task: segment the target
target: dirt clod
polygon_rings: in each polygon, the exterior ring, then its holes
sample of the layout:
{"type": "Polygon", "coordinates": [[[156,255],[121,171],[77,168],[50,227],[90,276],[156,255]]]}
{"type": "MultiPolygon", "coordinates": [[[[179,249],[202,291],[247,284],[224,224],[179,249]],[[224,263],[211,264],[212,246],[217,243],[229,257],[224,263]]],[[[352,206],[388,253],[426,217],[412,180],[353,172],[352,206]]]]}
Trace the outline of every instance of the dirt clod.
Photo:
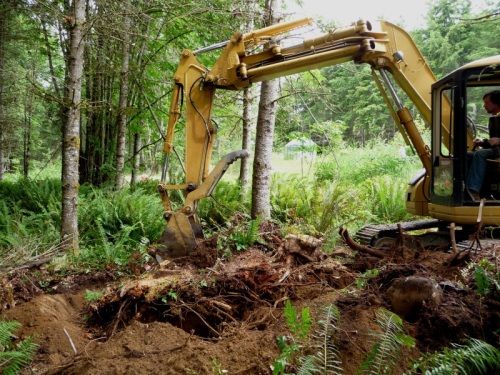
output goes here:
{"type": "Polygon", "coordinates": [[[442,299],[442,291],[439,285],[434,281],[428,277],[411,276],[400,278],[395,279],[387,291],[386,295],[390,302],[391,310],[408,321],[415,321],[422,307],[427,305],[436,306],[440,304],[442,299]]]}

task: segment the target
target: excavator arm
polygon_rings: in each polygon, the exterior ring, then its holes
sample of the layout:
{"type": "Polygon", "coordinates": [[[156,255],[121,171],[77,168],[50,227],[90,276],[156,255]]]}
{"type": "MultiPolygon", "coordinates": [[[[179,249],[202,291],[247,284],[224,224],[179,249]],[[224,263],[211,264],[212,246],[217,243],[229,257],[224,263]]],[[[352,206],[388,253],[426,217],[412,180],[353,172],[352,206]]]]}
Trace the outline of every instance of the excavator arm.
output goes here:
{"type": "MultiPolygon", "coordinates": [[[[196,214],[197,200],[209,196],[229,165],[239,158],[247,156],[247,151],[233,152],[222,159],[212,172],[210,168],[212,149],[217,130],[210,117],[216,89],[241,90],[255,83],[325,67],[350,62],[357,64],[369,64],[372,69],[372,75],[404,138],[416,151],[428,175],[431,169],[430,151],[423,141],[410,113],[398,96],[394,83],[405,92],[427,123],[431,122],[431,96],[430,87],[437,79],[409,35],[399,27],[388,22],[380,21],[373,25],[369,22],[361,20],[348,27],[333,29],[324,34],[307,39],[296,45],[286,45],[287,37],[295,30],[312,24],[312,19],[304,19],[275,25],[247,33],[236,32],[229,41],[195,51],[183,50],[174,79],[174,87],[167,131],[164,144],[165,160],[161,182],[158,187],[165,209],[165,219],[169,222],[160,243],[165,253],[176,256],[189,254],[196,246],[195,238],[203,236],[196,214]],[[170,157],[174,151],[173,138],[185,104],[185,184],[173,185],[167,183],[166,173],[170,157]],[[197,54],[223,48],[222,52],[211,68],[206,67],[197,60],[197,54]],[[183,190],[186,198],[184,205],[180,210],[173,210],[167,193],[175,189],[183,190]]],[[[426,214],[424,191],[414,196],[422,202],[416,208],[419,214],[426,214]]],[[[443,124],[449,124],[444,114],[443,124]]]]}

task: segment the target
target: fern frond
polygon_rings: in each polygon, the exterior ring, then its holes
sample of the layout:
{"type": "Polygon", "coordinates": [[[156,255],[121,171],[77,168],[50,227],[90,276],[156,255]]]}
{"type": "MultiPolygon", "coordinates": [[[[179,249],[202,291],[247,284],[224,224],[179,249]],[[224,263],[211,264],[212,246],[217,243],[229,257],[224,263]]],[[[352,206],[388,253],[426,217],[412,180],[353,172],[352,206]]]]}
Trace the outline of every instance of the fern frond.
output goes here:
{"type": "Polygon", "coordinates": [[[452,348],[446,348],[442,351],[425,356],[418,360],[413,366],[414,370],[418,370],[426,374],[435,375],[446,375],[450,374],[457,375],[468,375],[472,374],[477,375],[495,374],[500,372],[500,350],[485,342],[477,339],[472,338],[465,341],[464,345],[458,344],[452,344],[452,348]]]}
{"type": "Polygon", "coordinates": [[[313,355],[306,356],[300,360],[302,364],[297,373],[301,375],[318,374],[330,374],[328,375],[342,374],[342,368],[338,350],[334,343],[334,334],[337,328],[337,325],[340,318],[340,313],[338,309],[335,305],[331,304],[324,307],[322,310],[321,318],[318,322],[318,327],[314,332],[312,338],[317,345],[313,346],[319,350],[313,355]]]}
{"type": "Polygon", "coordinates": [[[112,260],[114,256],[114,248],[110,242],[108,238],[108,234],[107,234],[105,229],[104,228],[101,218],[98,218],[95,222],[96,227],[99,235],[99,239],[101,240],[101,244],[104,250],[104,254],[106,255],[106,260],[112,260]]]}
{"type": "Polygon", "coordinates": [[[253,244],[258,241],[259,237],[259,228],[261,221],[261,216],[260,216],[255,219],[250,221],[250,222],[247,233],[247,243],[249,244],[253,244]]]}
{"type": "Polygon", "coordinates": [[[336,306],[331,304],[323,308],[323,319],[319,319],[320,330],[318,331],[321,342],[322,340],[321,351],[316,354],[317,359],[322,368],[322,372],[326,374],[339,374],[342,372],[341,363],[338,350],[334,344],[333,339],[340,317],[340,312],[336,306]]]}
{"type": "Polygon", "coordinates": [[[12,339],[15,338],[14,333],[21,325],[22,324],[16,321],[3,321],[1,322],[0,323],[0,351],[2,351],[9,346],[12,339]]]}
{"type": "Polygon", "coordinates": [[[297,375],[309,375],[320,374],[322,373],[317,363],[317,360],[315,355],[310,355],[300,359],[301,365],[299,369],[297,371],[297,375]]]}
{"type": "Polygon", "coordinates": [[[13,332],[22,325],[19,322],[13,321],[8,322],[4,321],[0,323],[0,338],[2,346],[0,352],[0,369],[4,375],[13,375],[18,373],[23,368],[28,365],[32,358],[35,354],[38,346],[34,343],[32,338],[30,337],[20,342],[16,345],[12,345],[12,339],[15,338],[13,332]]]}
{"type": "Polygon", "coordinates": [[[384,309],[379,309],[377,313],[376,321],[382,329],[382,332],[372,333],[374,340],[373,347],[368,356],[356,374],[367,374],[372,375],[391,374],[399,359],[399,355],[401,351],[401,346],[413,347],[415,344],[415,340],[409,336],[405,334],[402,328],[403,323],[400,317],[393,313],[384,309]]]}

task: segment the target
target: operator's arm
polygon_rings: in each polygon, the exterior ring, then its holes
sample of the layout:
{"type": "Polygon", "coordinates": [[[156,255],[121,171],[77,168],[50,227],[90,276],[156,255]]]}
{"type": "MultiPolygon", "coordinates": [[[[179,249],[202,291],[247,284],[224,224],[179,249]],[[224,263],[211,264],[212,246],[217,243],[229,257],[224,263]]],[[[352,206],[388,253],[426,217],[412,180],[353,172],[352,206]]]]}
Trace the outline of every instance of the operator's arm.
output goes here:
{"type": "Polygon", "coordinates": [[[489,146],[490,147],[500,146],[500,138],[498,137],[492,137],[487,140],[487,143],[489,146]]]}
{"type": "Polygon", "coordinates": [[[478,138],[474,139],[473,143],[475,148],[479,146],[485,148],[491,148],[496,146],[500,146],[500,138],[498,137],[494,137],[490,138],[486,138],[482,139],[478,138]]]}

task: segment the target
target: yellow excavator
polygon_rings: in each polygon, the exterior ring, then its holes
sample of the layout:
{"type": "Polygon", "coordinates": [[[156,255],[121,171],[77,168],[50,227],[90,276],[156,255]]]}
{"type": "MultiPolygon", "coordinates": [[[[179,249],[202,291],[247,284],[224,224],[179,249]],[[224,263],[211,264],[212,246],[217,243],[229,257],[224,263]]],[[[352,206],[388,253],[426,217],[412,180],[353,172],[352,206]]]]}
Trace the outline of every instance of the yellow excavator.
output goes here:
{"type": "Polygon", "coordinates": [[[189,255],[196,247],[196,239],[203,236],[201,225],[196,213],[199,200],[209,196],[231,163],[249,154],[243,150],[228,153],[212,169],[211,162],[212,148],[216,135],[216,128],[210,117],[216,89],[241,90],[255,83],[334,65],[347,63],[368,64],[371,68],[373,78],[407,144],[411,146],[422,162],[423,170],[407,185],[406,204],[408,212],[424,218],[413,222],[365,227],[358,234],[359,241],[374,246],[383,239],[394,238],[401,227],[406,230],[437,228],[437,232],[447,230],[451,222],[458,227],[468,228],[476,225],[479,217],[485,227],[497,227],[500,223],[499,180],[490,172],[482,195],[487,198],[477,202],[468,197],[466,183],[467,167],[467,152],[473,150],[473,142],[478,128],[474,122],[478,107],[482,107],[482,94],[500,87],[500,55],[479,60],[461,67],[438,80],[408,33],[394,24],[384,21],[371,22],[360,20],[347,27],[333,29],[321,35],[308,38],[297,44],[287,44],[288,36],[313,24],[313,19],[306,18],[274,25],[246,33],[236,32],[230,40],[197,51],[183,50],[175,76],[170,113],[164,145],[165,159],[161,181],[158,187],[165,211],[167,226],[158,246],[160,253],[172,256],[189,255]],[[173,139],[178,122],[183,112],[185,117],[185,182],[177,186],[166,182],[170,156],[174,151],[173,139]],[[426,145],[415,124],[409,109],[403,106],[403,101],[397,94],[402,92],[409,98],[431,130],[431,145],[426,145]],[[199,62],[197,55],[219,49],[223,50],[210,69],[199,62]],[[168,195],[171,190],[182,190],[185,198],[183,207],[174,210],[168,195]]]}

